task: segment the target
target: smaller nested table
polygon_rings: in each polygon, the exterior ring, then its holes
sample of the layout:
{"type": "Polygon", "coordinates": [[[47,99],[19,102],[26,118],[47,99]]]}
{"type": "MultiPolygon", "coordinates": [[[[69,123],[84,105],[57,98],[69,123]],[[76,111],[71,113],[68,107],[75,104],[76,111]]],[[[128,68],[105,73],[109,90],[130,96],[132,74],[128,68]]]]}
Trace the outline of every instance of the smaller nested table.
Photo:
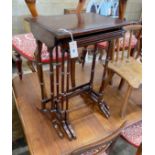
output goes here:
{"type": "MultiPolygon", "coordinates": [[[[69,139],[75,139],[76,135],[69,121],[69,99],[72,97],[86,92],[90,97],[98,106],[103,114],[108,118],[110,115],[109,106],[103,101],[104,84],[106,72],[107,63],[110,58],[111,44],[111,40],[115,38],[120,37],[124,34],[122,27],[130,23],[123,20],[117,19],[113,19],[109,17],[105,17],[92,13],[84,13],[80,14],[75,14],[52,16],[39,16],[35,18],[26,18],[30,23],[31,29],[33,34],[37,41],[38,49],[36,53],[39,63],[42,44],[45,43],[50,53],[50,88],[51,88],[50,97],[47,101],[42,103],[42,111],[47,112],[51,112],[53,116],[53,125],[60,137],[63,137],[65,131],[69,139]],[[105,68],[102,74],[101,72],[102,79],[100,88],[98,92],[94,91],[93,85],[95,66],[96,52],[97,50],[95,45],[90,76],[90,80],[84,84],[70,89],[69,80],[72,75],[70,75],[70,66],[72,62],[68,45],[71,40],[70,34],[64,31],[59,30],[64,29],[70,32],[74,36],[74,40],[77,42],[78,47],[88,46],[103,41],[109,41],[109,49],[107,55],[105,68]],[[58,63],[58,46],[61,46],[62,52],[62,63],[58,63]],[[52,52],[54,47],[56,47],[56,61],[55,65],[52,61],[53,59],[53,54],[52,52]],[[65,68],[64,56],[66,54],[68,55],[67,64],[66,71],[65,68]],[[46,105],[50,100],[51,104],[51,108],[49,110],[46,105]],[[56,67],[56,72],[54,72],[54,64],[56,67]],[[62,132],[61,127],[63,130],[62,132]]],[[[42,92],[44,83],[42,79],[40,84],[42,92]]],[[[38,63],[37,65],[39,70],[42,64],[38,63]]],[[[41,74],[43,73],[38,70],[41,74]]]]}

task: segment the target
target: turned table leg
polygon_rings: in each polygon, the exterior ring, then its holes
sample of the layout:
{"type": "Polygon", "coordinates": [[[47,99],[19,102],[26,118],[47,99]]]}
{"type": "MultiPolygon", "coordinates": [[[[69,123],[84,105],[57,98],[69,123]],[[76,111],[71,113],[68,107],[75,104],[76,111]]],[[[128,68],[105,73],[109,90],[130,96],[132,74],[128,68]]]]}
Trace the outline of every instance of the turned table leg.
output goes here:
{"type": "Polygon", "coordinates": [[[82,62],[82,66],[83,68],[85,64],[85,60],[87,52],[87,46],[85,46],[82,50],[81,60],[82,62]]]}
{"type": "MultiPolygon", "coordinates": [[[[65,110],[65,120],[64,129],[66,133],[67,134],[69,139],[72,140],[72,139],[76,139],[76,136],[74,131],[69,121],[69,110],[68,112],[69,108],[69,99],[67,95],[66,96],[66,100],[65,98],[66,103],[65,110]]],[[[72,60],[70,57],[70,53],[68,49],[67,51],[68,51],[67,65],[67,69],[66,82],[66,93],[70,92],[69,91],[69,83],[71,76],[75,76],[75,72],[74,75],[71,75],[71,65],[71,61],[73,61],[72,63],[75,63],[75,59],[72,60]]],[[[76,65],[72,66],[75,70],[75,66],[76,65]]]]}
{"type": "Polygon", "coordinates": [[[76,62],[76,58],[71,59],[71,63],[70,61],[71,65],[70,63],[71,72],[70,70],[71,78],[71,82],[72,88],[76,86],[75,77],[75,68],[76,62]]]}
{"type": "MultiPolygon", "coordinates": [[[[108,106],[106,102],[102,99],[103,95],[106,85],[106,75],[108,68],[108,63],[110,59],[113,47],[113,45],[112,41],[109,41],[109,44],[107,52],[105,64],[103,73],[102,78],[102,80],[99,92],[100,95],[98,103],[99,105],[100,110],[104,113],[107,118],[111,117],[110,116],[109,106],[108,106]]],[[[111,75],[112,77],[112,74],[111,75]]]]}
{"type": "Polygon", "coordinates": [[[41,55],[42,47],[42,43],[40,41],[36,41],[37,45],[37,49],[35,53],[36,62],[37,68],[37,72],[39,80],[41,91],[42,104],[41,105],[41,110],[46,111],[46,107],[45,104],[47,99],[47,95],[46,92],[44,79],[43,74],[43,70],[42,65],[43,65],[41,61],[41,55]]]}
{"type": "Polygon", "coordinates": [[[96,44],[94,49],[93,56],[93,60],[91,70],[90,83],[91,88],[93,85],[94,76],[95,70],[96,60],[97,50],[97,46],[96,44]]]}
{"type": "Polygon", "coordinates": [[[50,77],[51,95],[51,111],[54,117],[53,118],[52,123],[59,137],[61,138],[65,137],[64,136],[65,133],[70,140],[77,138],[72,127],[70,123],[69,122],[69,111],[68,113],[69,107],[69,100],[67,94],[69,91],[70,78],[71,68],[71,62],[70,55],[67,47],[62,45],[61,47],[62,51],[62,61],[60,64],[58,61],[58,46],[56,46],[56,69],[54,73],[53,58],[52,48],[48,48],[48,50],[50,53],[50,77]],[[66,51],[68,56],[67,59],[67,68],[65,73],[65,53],[66,51]],[[61,75],[61,81],[59,78],[61,75]],[[56,89],[54,92],[54,88],[56,88],[56,89]],[[56,84],[56,87],[54,85],[56,84]],[[60,68],[61,66],[61,70],[60,68]],[[54,79],[55,77],[55,81],[54,79]]]}

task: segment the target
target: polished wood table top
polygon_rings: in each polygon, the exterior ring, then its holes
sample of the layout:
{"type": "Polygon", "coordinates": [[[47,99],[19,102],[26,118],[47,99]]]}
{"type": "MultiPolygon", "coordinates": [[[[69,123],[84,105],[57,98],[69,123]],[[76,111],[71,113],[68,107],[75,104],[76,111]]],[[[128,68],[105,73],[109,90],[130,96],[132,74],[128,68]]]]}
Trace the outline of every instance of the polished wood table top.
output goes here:
{"type": "MultiPolygon", "coordinates": [[[[109,32],[121,30],[122,27],[129,24],[131,24],[134,22],[131,22],[114,18],[106,17],[93,13],[83,13],[79,14],[73,14],[61,15],[49,16],[45,16],[29,17],[25,19],[29,22],[30,22],[31,28],[31,30],[35,38],[40,41],[45,43],[48,47],[51,47],[55,45],[58,40],[60,40],[71,41],[70,35],[69,33],[59,30],[61,29],[65,29],[69,31],[73,34],[75,40],[78,42],[78,39],[84,37],[89,37],[93,35],[94,37],[98,38],[98,36],[97,35],[109,32]],[[65,39],[69,39],[70,40],[65,40],[65,39]]],[[[78,44],[78,46],[82,46],[84,45],[78,44]]],[[[106,37],[106,41],[108,39],[107,35],[106,37]]],[[[100,40],[101,42],[101,38],[99,38],[98,41],[100,40]]],[[[101,37],[104,39],[104,36],[101,37]]],[[[91,43],[89,44],[92,44],[92,40],[91,43]]]]}
{"type": "MultiPolygon", "coordinates": [[[[56,134],[51,122],[51,116],[46,115],[39,111],[40,107],[40,89],[37,75],[35,72],[30,74],[24,74],[22,82],[17,76],[13,80],[13,87],[16,103],[17,108],[23,127],[31,155],[61,155],[68,154],[75,149],[79,148],[78,147],[92,143],[108,135],[117,128],[126,120],[131,123],[141,120],[141,108],[135,104],[141,102],[141,89],[134,91],[131,96],[129,105],[126,117],[123,120],[120,116],[120,107],[123,102],[123,98],[117,88],[119,81],[119,77],[115,76],[114,80],[113,87],[109,86],[105,92],[104,98],[109,104],[112,113],[111,118],[107,119],[103,117],[98,108],[87,95],[82,95],[74,97],[70,101],[70,120],[72,125],[75,130],[77,136],[76,140],[69,141],[67,137],[60,139],[58,135],[56,134]]],[[[81,65],[77,64],[76,68],[76,72],[79,76],[76,77],[77,84],[79,85],[89,80],[89,71],[91,70],[91,66],[88,64],[86,64],[85,68],[81,69],[81,65]]],[[[100,72],[102,72],[103,68],[100,64],[97,64],[96,69],[95,89],[100,86],[100,81],[101,79],[100,72]]],[[[50,88],[49,77],[48,72],[44,72],[47,89],[48,96],[50,96],[50,88]]],[[[126,86],[125,84],[123,90],[122,88],[123,94],[126,90],[126,86]]]]}
{"type": "Polygon", "coordinates": [[[90,35],[91,34],[98,32],[103,32],[109,30],[118,29],[125,25],[129,24],[129,22],[114,18],[105,17],[94,13],[82,13],[80,14],[69,14],[65,15],[47,16],[39,16],[35,18],[28,18],[27,20],[32,23],[34,23],[41,27],[41,28],[46,30],[50,33],[54,35],[56,38],[60,39],[68,37],[70,37],[70,35],[65,32],[58,30],[64,28],[65,29],[71,31],[75,38],[77,36],[82,36],[88,34],[90,35]]]}

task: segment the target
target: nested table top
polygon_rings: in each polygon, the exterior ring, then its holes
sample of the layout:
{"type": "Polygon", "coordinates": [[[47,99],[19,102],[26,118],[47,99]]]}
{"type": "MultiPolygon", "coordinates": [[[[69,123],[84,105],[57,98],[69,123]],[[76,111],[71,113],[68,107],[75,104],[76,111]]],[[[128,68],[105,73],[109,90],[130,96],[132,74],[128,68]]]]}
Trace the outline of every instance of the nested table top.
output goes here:
{"type": "Polygon", "coordinates": [[[95,33],[98,32],[103,32],[109,30],[118,29],[125,25],[129,24],[131,22],[118,19],[109,17],[105,17],[94,13],[82,13],[80,14],[70,14],[64,15],[46,16],[40,16],[33,18],[29,18],[25,19],[27,20],[31,23],[36,24],[42,28],[43,29],[47,30],[48,32],[53,34],[56,38],[60,39],[65,38],[71,36],[67,33],[59,30],[60,29],[65,29],[71,31],[74,36],[78,36],[95,33]]]}

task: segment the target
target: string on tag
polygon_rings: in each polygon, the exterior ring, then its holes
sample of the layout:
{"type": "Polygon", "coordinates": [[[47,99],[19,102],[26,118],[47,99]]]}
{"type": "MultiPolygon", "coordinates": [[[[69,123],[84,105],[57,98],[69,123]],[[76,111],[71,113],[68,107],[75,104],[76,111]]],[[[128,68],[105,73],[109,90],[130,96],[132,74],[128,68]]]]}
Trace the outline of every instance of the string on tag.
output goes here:
{"type": "Polygon", "coordinates": [[[70,48],[69,52],[70,50],[70,56],[71,58],[75,58],[79,56],[78,55],[77,43],[78,42],[74,41],[73,35],[71,31],[64,29],[60,28],[62,29],[59,29],[59,31],[63,31],[69,34],[70,34],[71,40],[71,42],[69,42],[69,50],[70,48]]]}
{"type": "Polygon", "coordinates": [[[59,28],[59,31],[63,31],[70,34],[71,40],[74,41],[73,35],[71,31],[61,28],[60,30],[59,28]]]}

